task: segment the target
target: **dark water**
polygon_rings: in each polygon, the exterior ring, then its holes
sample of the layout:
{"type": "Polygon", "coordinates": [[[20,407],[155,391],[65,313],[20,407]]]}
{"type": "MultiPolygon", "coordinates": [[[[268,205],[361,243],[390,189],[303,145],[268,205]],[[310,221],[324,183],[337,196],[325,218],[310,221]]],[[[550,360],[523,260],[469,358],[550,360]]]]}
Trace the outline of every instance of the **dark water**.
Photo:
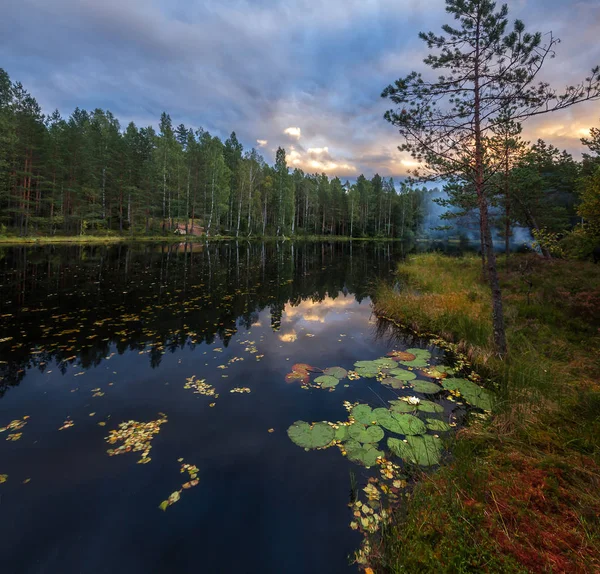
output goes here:
{"type": "Polygon", "coordinates": [[[0,252],[0,427],[28,415],[25,427],[0,434],[0,473],[9,475],[0,488],[0,573],[203,572],[317,573],[354,571],[347,561],[362,537],[348,528],[350,471],[361,481],[369,472],[345,460],[336,448],[308,453],[290,442],[285,430],[295,421],[343,420],[348,416],[342,404],[344,400],[375,403],[395,397],[378,383],[355,381],[330,392],[283,381],[293,362],[350,368],[356,360],[377,358],[395,347],[419,343],[403,339],[372,316],[369,296],[376,281],[390,277],[401,255],[399,245],[331,243],[283,244],[218,243],[207,246],[92,246],[4,248],[0,252]],[[149,464],[138,464],[140,452],[109,457],[105,437],[123,421],[154,421],[160,412],[168,419],[153,438],[149,464]],[[199,485],[181,492],[181,500],[163,512],[157,506],[190,478],[180,473],[181,459],[198,467],[199,485]],[[214,386],[220,397],[198,395],[183,386],[192,374],[214,386]],[[4,440],[9,433],[22,432],[19,441],[4,440]],[[229,393],[235,387],[250,388],[250,394],[229,393]],[[67,419],[75,422],[73,427],[58,431],[67,419]]]}

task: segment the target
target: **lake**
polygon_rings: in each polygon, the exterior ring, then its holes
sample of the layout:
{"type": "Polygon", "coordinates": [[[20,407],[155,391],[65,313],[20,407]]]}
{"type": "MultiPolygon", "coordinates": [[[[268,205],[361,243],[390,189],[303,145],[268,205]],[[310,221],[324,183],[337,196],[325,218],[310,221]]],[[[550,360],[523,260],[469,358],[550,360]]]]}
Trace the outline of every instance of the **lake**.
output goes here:
{"type": "Polygon", "coordinates": [[[351,486],[355,481],[360,491],[379,470],[373,454],[383,453],[401,467],[401,458],[391,455],[383,437],[397,436],[396,454],[402,454],[404,435],[420,441],[427,434],[426,454],[438,449],[438,436],[454,424],[462,409],[438,383],[446,372],[419,373],[420,387],[415,384],[415,372],[443,362],[443,353],[373,317],[370,297],[378,280],[390,280],[403,254],[399,243],[282,243],[216,242],[211,244],[0,247],[0,461],[1,571],[13,573],[188,572],[256,572],[265,573],[352,572],[351,557],[362,541],[361,528],[352,530],[351,486]],[[354,403],[367,404],[380,411],[377,425],[372,424],[376,411],[358,412],[354,403]],[[421,426],[414,432],[395,428],[410,418],[421,426]],[[293,425],[297,421],[330,421],[333,425],[293,425]]]}

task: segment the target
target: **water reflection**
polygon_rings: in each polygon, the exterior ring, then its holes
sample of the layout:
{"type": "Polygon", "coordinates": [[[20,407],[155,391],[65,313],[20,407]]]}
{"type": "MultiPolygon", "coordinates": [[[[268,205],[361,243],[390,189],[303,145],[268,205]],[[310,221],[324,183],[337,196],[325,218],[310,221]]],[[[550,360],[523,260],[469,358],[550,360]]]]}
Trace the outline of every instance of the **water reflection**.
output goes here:
{"type": "Polygon", "coordinates": [[[259,313],[267,308],[271,327],[283,342],[292,342],[309,326],[315,333],[332,312],[368,297],[377,278],[389,276],[402,254],[402,245],[390,243],[228,243],[162,245],[142,244],[107,246],[24,246],[3,248],[0,253],[0,394],[21,381],[28,369],[36,368],[43,372],[55,363],[64,374],[75,361],[84,369],[100,365],[115,347],[117,353],[147,351],[151,367],[159,366],[165,353],[220,339],[226,347],[239,328],[247,329],[257,324],[259,313]]]}

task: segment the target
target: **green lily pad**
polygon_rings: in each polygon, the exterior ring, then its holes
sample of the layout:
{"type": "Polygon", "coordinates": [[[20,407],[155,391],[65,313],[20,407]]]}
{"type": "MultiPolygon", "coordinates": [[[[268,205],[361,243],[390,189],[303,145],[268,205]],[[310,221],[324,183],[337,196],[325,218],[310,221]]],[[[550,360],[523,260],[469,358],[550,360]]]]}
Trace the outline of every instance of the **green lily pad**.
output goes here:
{"type": "Polygon", "coordinates": [[[403,413],[408,413],[413,412],[418,409],[415,405],[411,405],[405,401],[399,400],[391,400],[388,402],[392,405],[390,409],[394,412],[403,413]]]}
{"type": "Polygon", "coordinates": [[[390,371],[390,374],[395,378],[406,381],[410,381],[416,379],[417,375],[413,372],[405,369],[395,368],[390,371]]]}
{"type": "Polygon", "coordinates": [[[370,425],[373,420],[372,415],[372,411],[371,407],[365,404],[359,404],[352,408],[351,413],[352,417],[358,422],[363,424],[370,425]]]}
{"type": "Polygon", "coordinates": [[[439,392],[443,390],[443,388],[436,384],[432,382],[421,380],[413,380],[410,384],[416,392],[427,394],[434,394],[439,392]]]}
{"type": "Polygon", "coordinates": [[[322,388],[333,388],[339,383],[339,379],[333,376],[326,375],[322,375],[315,379],[315,383],[319,383],[322,388]]]}
{"type": "Polygon", "coordinates": [[[412,435],[424,434],[427,430],[425,424],[418,418],[410,414],[402,414],[391,411],[387,411],[387,414],[380,412],[377,417],[377,423],[386,429],[397,434],[412,435]]]}
{"type": "Polygon", "coordinates": [[[374,378],[378,375],[378,370],[369,369],[365,368],[356,368],[355,371],[360,377],[367,378],[374,378]]]}
{"type": "Polygon", "coordinates": [[[399,365],[400,364],[407,366],[418,368],[420,368],[428,366],[428,364],[427,360],[417,357],[418,358],[412,361],[399,361],[399,365]]]}
{"type": "Polygon", "coordinates": [[[348,426],[344,425],[340,425],[335,431],[334,439],[341,441],[347,440],[346,439],[348,435],[348,426]]]}
{"type": "Polygon", "coordinates": [[[428,429],[433,431],[446,432],[451,430],[452,428],[450,425],[443,421],[438,419],[427,418],[426,420],[428,429]]]}
{"type": "Polygon", "coordinates": [[[378,426],[370,426],[365,428],[365,426],[359,423],[356,423],[348,427],[348,434],[350,438],[361,443],[378,443],[384,436],[384,431],[378,426]]]}
{"type": "Polygon", "coordinates": [[[335,432],[333,428],[326,423],[322,422],[315,423],[312,427],[307,422],[301,421],[296,421],[287,430],[288,435],[291,440],[300,447],[312,449],[327,446],[334,438],[335,432]]]}
{"type": "Polygon", "coordinates": [[[383,457],[384,453],[378,450],[371,444],[367,444],[363,445],[357,441],[351,439],[344,443],[344,447],[348,459],[368,467],[375,466],[378,457],[383,457]]]}
{"type": "Polygon", "coordinates": [[[455,370],[453,368],[441,365],[438,365],[434,368],[438,371],[442,373],[447,373],[445,374],[451,375],[455,374],[455,370]]]}
{"type": "Polygon", "coordinates": [[[342,368],[343,367],[331,367],[327,368],[323,371],[325,375],[334,377],[338,379],[339,380],[346,378],[348,374],[347,370],[342,368]]]}
{"type": "Polygon", "coordinates": [[[493,405],[494,397],[493,393],[481,387],[475,383],[466,379],[458,378],[447,378],[442,381],[443,388],[450,390],[459,391],[465,401],[473,406],[486,410],[491,410],[493,405]]]}
{"type": "Polygon", "coordinates": [[[371,362],[373,362],[378,368],[395,368],[397,365],[396,361],[388,357],[381,357],[371,362]]]}
{"type": "Polygon", "coordinates": [[[390,450],[396,455],[406,461],[423,466],[431,466],[439,463],[442,450],[442,443],[439,439],[431,435],[423,436],[407,436],[406,442],[392,437],[388,438],[387,444],[390,450]]]}
{"type": "Polygon", "coordinates": [[[381,381],[382,383],[395,389],[401,389],[405,388],[408,384],[408,382],[394,377],[390,377],[386,378],[381,381]]]}
{"type": "Polygon", "coordinates": [[[378,365],[373,361],[362,360],[354,362],[354,366],[357,368],[363,368],[373,370],[378,370],[378,365]]]}
{"type": "Polygon", "coordinates": [[[437,403],[430,401],[425,400],[421,400],[417,406],[417,410],[424,412],[433,413],[440,413],[444,412],[443,406],[437,403]]]}
{"type": "Polygon", "coordinates": [[[412,349],[407,349],[407,352],[411,353],[417,357],[417,359],[429,359],[431,358],[431,354],[428,350],[424,349],[416,348],[410,348],[412,349]]]}

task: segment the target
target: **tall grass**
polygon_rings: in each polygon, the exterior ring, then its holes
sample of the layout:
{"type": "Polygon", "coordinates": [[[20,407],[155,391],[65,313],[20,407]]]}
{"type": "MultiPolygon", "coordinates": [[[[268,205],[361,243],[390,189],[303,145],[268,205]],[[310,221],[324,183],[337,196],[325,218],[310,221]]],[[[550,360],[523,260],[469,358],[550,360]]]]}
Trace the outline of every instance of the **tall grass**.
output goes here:
{"type": "Polygon", "coordinates": [[[378,570],[401,572],[545,572],[549,571],[588,572],[600,567],[600,428],[600,304],[600,266],[572,261],[545,262],[531,255],[513,257],[501,269],[509,349],[509,356],[502,361],[495,355],[492,343],[491,313],[489,288],[482,278],[479,257],[449,258],[436,253],[414,256],[399,266],[398,288],[380,285],[375,301],[376,312],[421,333],[441,336],[467,355],[487,386],[495,389],[499,397],[493,417],[485,423],[478,422],[461,431],[451,449],[451,463],[418,484],[409,502],[383,537],[382,545],[372,560],[378,570]]]}

